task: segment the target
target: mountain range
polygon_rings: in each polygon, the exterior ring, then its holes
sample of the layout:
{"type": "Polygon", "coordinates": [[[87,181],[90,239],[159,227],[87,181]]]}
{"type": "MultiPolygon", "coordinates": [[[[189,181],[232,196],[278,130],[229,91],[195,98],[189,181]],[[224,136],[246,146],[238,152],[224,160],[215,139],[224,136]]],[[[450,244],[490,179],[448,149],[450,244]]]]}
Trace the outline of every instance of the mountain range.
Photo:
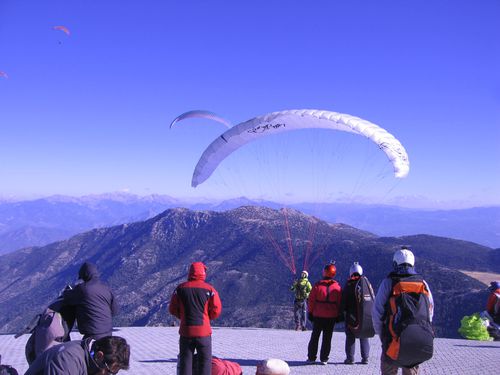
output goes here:
{"type": "MultiPolygon", "coordinates": [[[[196,210],[226,211],[246,205],[274,208],[281,208],[284,204],[268,201],[255,201],[243,197],[220,202],[204,201],[193,202],[162,195],[139,196],[125,193],[112,193],[79,197],[57,196],[17,202],[7,201],[0,202],[0,255],[23,247],[40,246],[68,238],[76,234],[92,229],[149,219],[169,208],[181,207],[196,210]]],[[[418,234],[428,234],[471,241],[490,247],[500,247],[500,207],[487,207],[453,210],[423,210],[397,207],[347,203],[299,203],[286,206],[315,216],[330,223],[344,223],[383,236],[398,236],[418,234]]]]}
{"type": "Polygon", "coordinates": [[[416,267],[430,284],[435,300],[435,330],[439,337],[456,337],[461,317],[483,309],[487,293],[484,285],[460,271],[480,271],[500,274],[500,251],[470,242],[427,235],[383,237],[340,223],[332,224],[292,209],[275,210],[265,207],[246,206],[226,211],[195,211],[181,208],[169,209],[148,220],[91,230],[46,246],[26,248],[0,256],[0,333],[15,332],[51,301],[66,284],[73,282],[83,261],[96,262],[105,281],[111,285],[121,306],[121,311],[114,321],[116,326],[155,326],[176,324],[176,320],[168,314],[168,302],[176,285],[186,279],[189,263],[202,260],[208,267],[208,281],[216,287],[222,297],[223,313],[215,325],[228,326],[291,328],[293,296],[289,289],[294,277],[290,269],[300,272],[307,262],[311,281],[319,280],[324,262],[335,259],[338,269],[337,280],[344,284],[352,261],[359,261],[375,288],[391,269],[393,251],[404,244],[412,246],[416,259],[416,267]]]}

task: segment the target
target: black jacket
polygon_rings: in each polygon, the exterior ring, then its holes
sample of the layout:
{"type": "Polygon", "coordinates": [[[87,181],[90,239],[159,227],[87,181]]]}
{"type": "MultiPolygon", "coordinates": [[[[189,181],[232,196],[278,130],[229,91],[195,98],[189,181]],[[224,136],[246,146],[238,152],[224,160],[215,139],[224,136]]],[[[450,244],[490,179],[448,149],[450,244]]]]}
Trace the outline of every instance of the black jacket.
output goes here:
{"type": "Polygon", "coordinates": [[[75,307],[77,324],[81,334],[90,336],[96,339],[105,336],[111,335],[112,329],[112,317],[118,313],[118,307],[109,286],[100,281],[96,266],[87,262],[82,265],[79,272],[79,276],[84,282],[73,289],[63,293],[63,304],[75,307]]]}
{"type": "Polygon", "coordinates": [[[342,299],[341,308],[345,315],[345,322],[349,325],[353,325],[357,324],[356,318],[357,314],[357,304],[355,294],[355,288],[356,284],[360,278],[360,277],[349,278],[342,290],[342,299]]]}

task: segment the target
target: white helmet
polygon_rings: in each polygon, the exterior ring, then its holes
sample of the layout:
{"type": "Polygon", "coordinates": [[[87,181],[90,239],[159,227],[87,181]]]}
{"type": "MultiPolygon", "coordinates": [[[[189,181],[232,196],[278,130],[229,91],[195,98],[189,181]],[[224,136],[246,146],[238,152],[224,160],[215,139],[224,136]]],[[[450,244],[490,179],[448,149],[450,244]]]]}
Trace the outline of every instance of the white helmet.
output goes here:
{"type": "Polygon", "coordinates": [[[415,258],[413,253],[408,249],[406,247],[402,247],[402,249],[398,250],[394,253],[393,260],[393,261],[396,265],[400,265],[405,263],[408,264],[413,267],[415,262],[415,258]]]}
{"type": "Polygon", "coordinates": [[[256,375],[289,375],[290,371],[289,365],[284,361],[279,359],[272,358],[263,361],[257,365],[256,375]]]}
{"type": "Polygon", "coordinates": [[[308,278],[308,272],[304,270],[301,272],[301,277],[304,278],[308,278]]]}
{"type": "Polygon", "coordinates": [[[363,269],[359,264],[358,262],[354,262],[352,266],[350,267],[349,274],[351,276],[355,273],[359,274],[361,276],[363,273],[363,269]]]}

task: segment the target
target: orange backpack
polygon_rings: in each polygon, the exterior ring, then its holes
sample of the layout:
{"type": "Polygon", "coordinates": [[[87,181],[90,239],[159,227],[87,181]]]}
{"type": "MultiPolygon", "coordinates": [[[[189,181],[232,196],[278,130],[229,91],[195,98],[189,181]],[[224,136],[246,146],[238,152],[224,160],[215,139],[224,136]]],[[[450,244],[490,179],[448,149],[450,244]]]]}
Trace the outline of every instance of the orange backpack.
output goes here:
{"type": "Polygon", "coordinates": [[[430,319],[430,308],[429,291],[421,276],[417,275],[402,277],[392,277],[392,291],[386,309],[387,313],[386,318],[386,341],[384,346],[385,354],[402,367],[413,367],[431,358],[433,354],[433,344],[434,334],[430,319]]]}

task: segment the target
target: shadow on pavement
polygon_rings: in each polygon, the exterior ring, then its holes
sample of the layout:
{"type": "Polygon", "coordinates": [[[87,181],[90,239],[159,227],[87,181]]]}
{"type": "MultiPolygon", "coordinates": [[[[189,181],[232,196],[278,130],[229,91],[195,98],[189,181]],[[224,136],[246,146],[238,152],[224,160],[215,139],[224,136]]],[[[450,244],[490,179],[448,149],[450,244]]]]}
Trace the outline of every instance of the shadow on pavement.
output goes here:
{"type": "Polygon", "coordinates": [[[177,362],[177,358],[173,359],[173,358],[171,359],[162,359],[144,360],[140,360],[136,362],[145,363],[175,363],[177,362]]]}

